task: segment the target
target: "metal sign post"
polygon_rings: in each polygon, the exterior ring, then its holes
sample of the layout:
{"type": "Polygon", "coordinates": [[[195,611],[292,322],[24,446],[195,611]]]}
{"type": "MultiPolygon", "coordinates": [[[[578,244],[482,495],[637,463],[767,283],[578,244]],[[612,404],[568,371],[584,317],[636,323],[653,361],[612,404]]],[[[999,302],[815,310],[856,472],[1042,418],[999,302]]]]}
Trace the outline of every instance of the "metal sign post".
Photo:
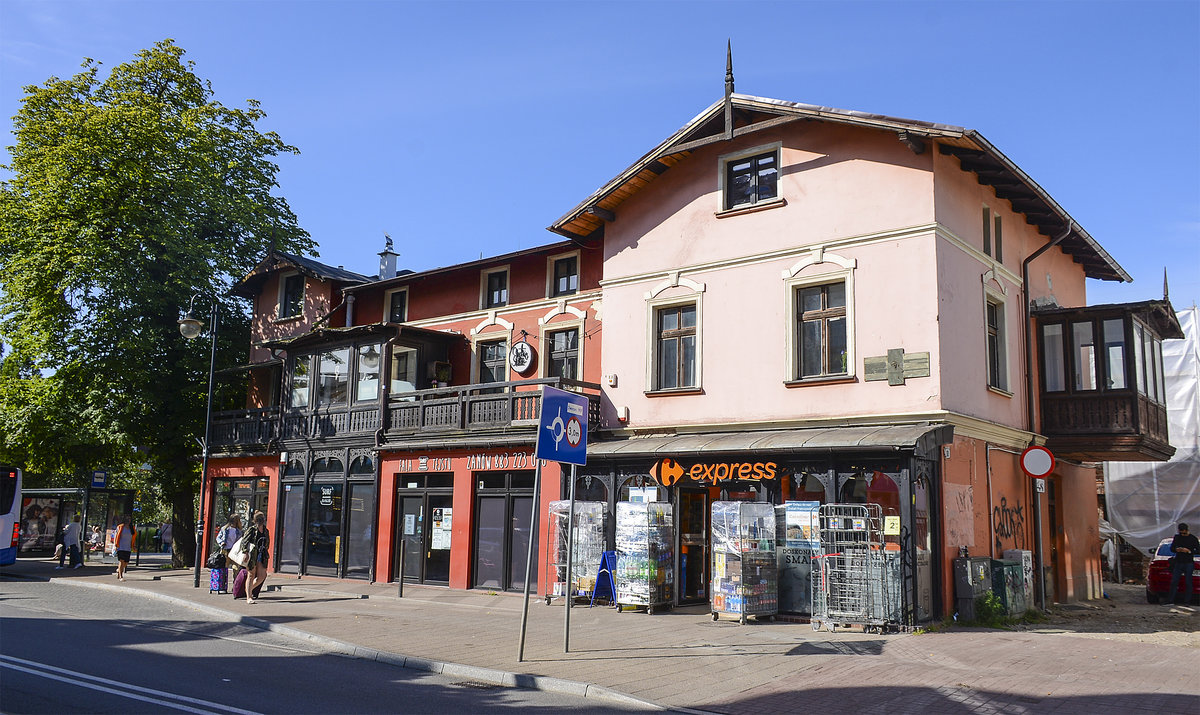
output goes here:
{"type": "Polygon", "coordinates": [[[572,464],[570,475],[570,498],[567,525],[568,532],[567,547],[567,560],[566,581],[564,589],[566,600],[564,611],[564,653],[569,653],[570,614],[573,604],[574,593],[572,589],[573,577],[573,561],[575,500],[576,494],[576,465],[572,464]]]}
{"type": "Polygon", "coordinates": [[[1045,491],[1045,477],[1054,471],[1055,458],[1051,451],[1042,446],[1030,446],[1020,454],[1020,464],[1023,471],[1029,476],[1034,478],[1034,509],[1039,591],[1039,601],[1041,610],[1046,611],[1046,590],[1045,583],[1046,571],[1043,561],[1043,541],[1040,494],[1045,491]]]}
{"type": "MultiPolygon", "coordinates": [[[[535,476],[531,524],[531,533],[527,563],[518,653],[518,662],[522,662],[527,628],[529,599],[539,510],[539,499],[542,461],[553,461],[575,465],[585,465],[588,421],[588,398],[584,395],[544,386],[540,408],[540,415],[535,454],[537,465],[535,476]]],[[[574,470],[572,470],[571,483],[572,501],[568,517],[568,580],[565,590],[570,591],[571,534],[574,509],[574,470]]],[[[570,596],[568,592],[567,618],[569,627],[570,596]]]]}

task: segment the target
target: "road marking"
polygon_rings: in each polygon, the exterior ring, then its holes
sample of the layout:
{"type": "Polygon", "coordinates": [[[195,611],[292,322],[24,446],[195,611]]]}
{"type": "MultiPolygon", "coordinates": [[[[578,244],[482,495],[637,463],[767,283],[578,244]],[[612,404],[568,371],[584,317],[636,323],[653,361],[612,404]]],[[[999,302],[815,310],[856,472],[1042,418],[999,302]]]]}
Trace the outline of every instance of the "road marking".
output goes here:
{"type": "Polygon", "coordinates": [[[0,654],[0,668],[6,668],[85,688],[158,705],[164,705],[177,710],[204,715],[215,713],[230,713],[234,715],[260,715],[256,712],[227,706],[181,695],[110,680],[59,668],[45,664],[0,654]],[[184,703],[200,706],[204,708],[192,707],[184,703]],[[118,686],[128,690],[123,690],[108,685],[118,686]]]}

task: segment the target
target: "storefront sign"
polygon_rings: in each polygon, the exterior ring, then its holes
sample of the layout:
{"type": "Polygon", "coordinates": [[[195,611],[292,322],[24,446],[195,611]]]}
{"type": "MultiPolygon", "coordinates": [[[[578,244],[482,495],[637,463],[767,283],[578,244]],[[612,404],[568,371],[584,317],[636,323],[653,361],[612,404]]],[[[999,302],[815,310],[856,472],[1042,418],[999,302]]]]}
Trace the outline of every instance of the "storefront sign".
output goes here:
{"type": "Polygon", "coordinates": [[[534,468],[536,464],[534,453],[502,453],[498,454],[479,454],[467,456],[467,470],[485,470],[528,469],[534,468]]]}
{"type": "Polygon", "coordinates": [[[431,550],[449,550],[451,542],[452,508],[448,507],[433,508],[432,515],[431,550]]]}
{"type": "Polygon", "coordinates": [[[333,502],[333,486],[321,486],[321,493],[320,504],[323,506],[332,506],[333,502]]]}
{"type": "Polygon", "coordinates": [[[452,459],[448,457],[437,457],[419,456],[415,458],[403,458],[398,461],[397,472],[424,472],[428,471],[439,472],[443,472],[452,471],[452,459]]]}
{"type": "Polygon", "coordinates": [[[788,501],[785,505],[785,526],[786,530],[784,541],[788,547],[799,548],[815,548],[819,546],[819,509],[820,503],[816,501],[788,501]]]}
{"type": "Polygon", "coordinates": [[[698,482],[718,482],[736,480],[769,480],[777,478],[777,466],[775,462],[739,462],[695,463],[687,467],[672,459],[668,458],[662,460],[651,468],[650,475],[664,486],[669,486],[686,478],[698,482]]]}

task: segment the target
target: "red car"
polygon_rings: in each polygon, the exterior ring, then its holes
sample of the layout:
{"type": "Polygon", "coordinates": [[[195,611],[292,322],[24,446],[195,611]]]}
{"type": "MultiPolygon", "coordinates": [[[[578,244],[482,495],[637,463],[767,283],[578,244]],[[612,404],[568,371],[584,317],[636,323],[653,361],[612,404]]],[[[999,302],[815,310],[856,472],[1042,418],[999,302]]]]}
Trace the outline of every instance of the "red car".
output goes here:
{"type": "MultiPolygon", "coordinates": [[[[1147,577],[1146,598],[1148,603],[1159,603],[1161,599],[1165,598],[1170,585],[1171,575],[1171,568],[1168,563],[1168,559],[1172,556],[1171,548],[1172,538],[1166,538],[1161,541],[1150,562],[1147,577]]],[[[1193,556],[1195,564],[1192,576],[1193,582],[1191,600],[1192,604],[1200,605],[1200,554],[1193,556]]],[[[1176,599],[1184,589],[1184,585],[1181,581],[1177,586],[1176,599]]]]}

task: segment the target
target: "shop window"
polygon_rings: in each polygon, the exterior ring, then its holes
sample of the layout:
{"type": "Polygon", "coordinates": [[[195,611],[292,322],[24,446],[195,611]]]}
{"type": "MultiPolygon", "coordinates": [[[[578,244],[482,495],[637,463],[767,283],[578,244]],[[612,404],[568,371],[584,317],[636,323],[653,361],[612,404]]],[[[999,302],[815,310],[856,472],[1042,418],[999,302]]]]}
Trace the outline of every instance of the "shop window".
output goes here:
{"type": "Polygon", "coordinates": [[[358,346],[357,353],[357,376],[355,392],[355,400],[359,402],[377,400],[379,396],[379,388],[381,357],[380,346],[376,345],[358,346]]]}
{"type": "Polygon", "coordinates": [[[795,289],[796,340],[798,373],[796,379],[813,378],[848,374],[848,364],[846,287],[843,281],[829,284],[802,286],[795,289]]]}
{"type": "Polygon", "coordinates": [[[767,150],[755,149],[750,152],[722,158],[723,209],[728,210],[766,203],[779,198],[778,180],[779,176],[779,146],[767,150]]]}
{"type": "Polygon", "coordinates": [[[370,456],[358,456],[353,459],[349,471],[349,475],[363,475],[370,476],[374,474],[374,465],[370,456]]]}
{"type": "Polygon", "coordinates": [[[337,457],[318,458],[313,462],[312,469],[313,474],[328,473],[342,474],[344,470],[343,462],[337,457]]]}
{"type": "Polygon", "coordinates": [[[333,405],[346,404],[348,395],[349,362],[350,348],[341,348],[317,355],[317,390],[316,407],[324,407],[333,405]]]}
{"type": "Polygon", "coordinates": [[[586,501],[608,503],[608,489],[602,480],[594,477],[578,477],[576,480],[576,487],[575,497],[577,501],[586,501]]]}
{"type": "Polygon", "coordinates": [[[299,460],[289,460],[284,473],[284,477],[303,477],[305,473],[303,465],[299,460]]]}
{"type": "Polygon", "coordinates": [[[553,297],[572,295],[579,291],[579,262],[578,253],[566,256],[551,258],[551,283],[549,295],[553,297]]]}
{"type": "Polygon", "coordinates": [[[792,478],[792,491],[786,500],[793,501],[816,501],[823,504],[827,502],[825,486],[816,472],[797,471],[792,478]]]}
{"type": "Polygon", "coordinates": [[[579,331],[575,329],[550,332],[547,340],[549,351],[549,356],[547,368],[547,376],[568,379],[578,379],[579,375],[578,367],[579,355],[579,331]]]}
{"type": "Polygon", "coordinates": [[[654,390],[666,390],[697,387],[697,308],[695,304],[685,304],[658,308],[655,312],[655,375],[654,390]]]}
{"type": "Polygon", "coordinates": [[[301,316],[303,309],[305,278],[302,274],[291,274],[280,277],[278,318],[282,319],[301,316]]]}

